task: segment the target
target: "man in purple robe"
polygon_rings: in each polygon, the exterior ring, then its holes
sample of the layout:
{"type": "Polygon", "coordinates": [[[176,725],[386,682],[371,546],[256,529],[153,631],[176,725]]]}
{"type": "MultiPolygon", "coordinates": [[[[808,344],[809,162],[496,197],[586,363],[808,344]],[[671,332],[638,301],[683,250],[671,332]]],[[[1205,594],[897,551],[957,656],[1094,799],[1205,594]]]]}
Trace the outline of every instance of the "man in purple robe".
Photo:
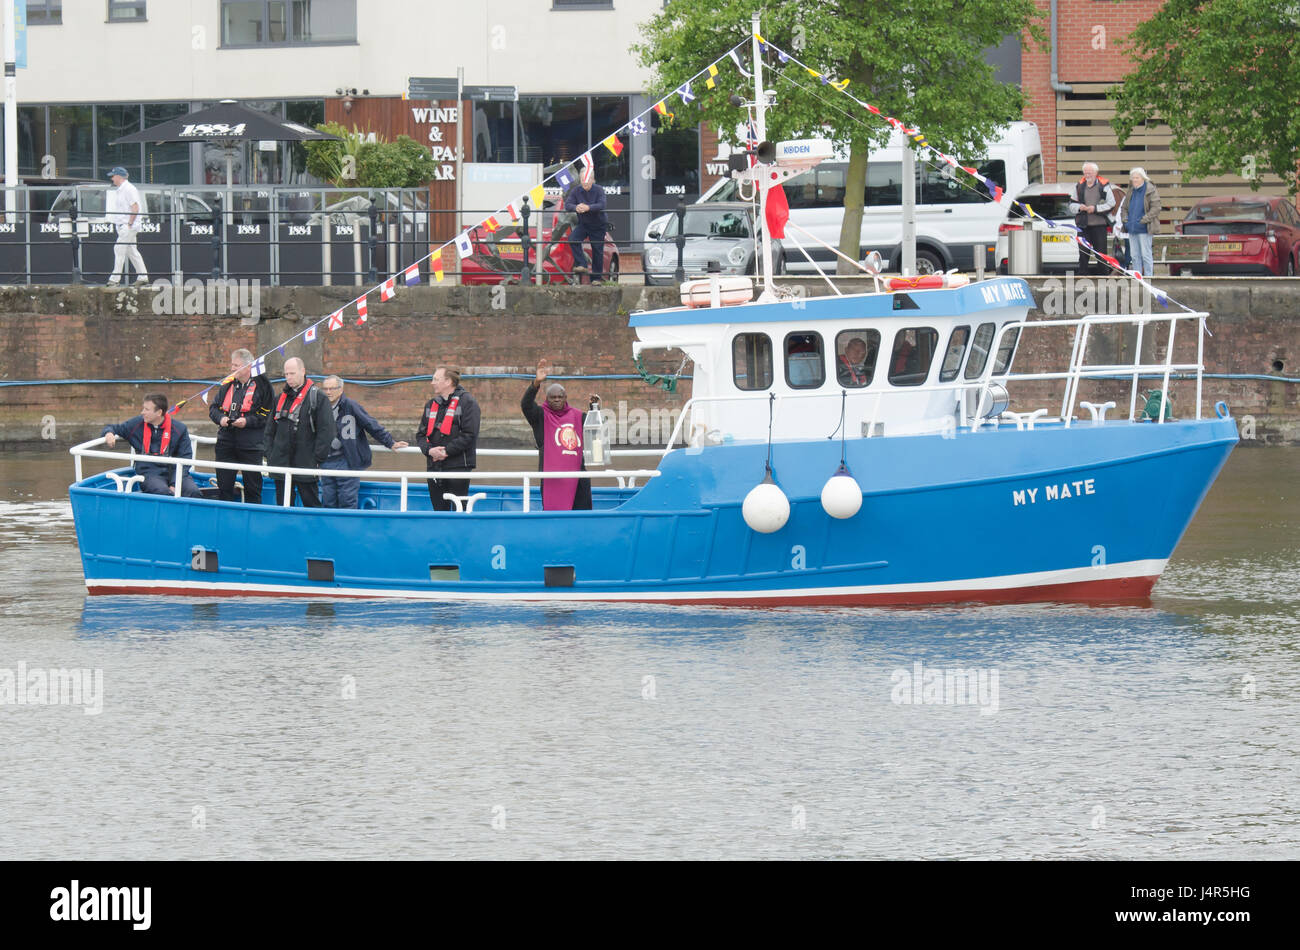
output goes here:
{"type": "MultiPolygon", "coordinates": [[[[539,363],[535,379],[527,388],[521,399],[521,410],[532,428],[539,451],[539,471],[548,472],[585,471],[583,452],[583,415],[581,411],[568,405],[564,387],[556,382],[547,387],[544,405],[538,405],[536,398],[547,378],[548,363],[544,360],[539,363]]],[[[543,508],[548,511],[567,510],[590,510],[592,506],[590,479],[543,479],[542,490],[543,508]]]]}

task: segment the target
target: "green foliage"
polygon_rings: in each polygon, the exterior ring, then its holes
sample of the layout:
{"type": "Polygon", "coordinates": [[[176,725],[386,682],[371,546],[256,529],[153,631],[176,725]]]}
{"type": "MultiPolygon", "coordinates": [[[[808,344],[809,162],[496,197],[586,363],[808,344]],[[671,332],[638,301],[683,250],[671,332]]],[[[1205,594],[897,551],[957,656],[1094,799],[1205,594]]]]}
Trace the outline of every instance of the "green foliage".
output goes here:
{"type": "MultiPolygon", "coordinates": [[[[1017,86],[997,82],[983,54],[1006,36],[1027,30],[1039,44],[1046,42],[1034,0],[820,0],[816,4],[755,0],[674,0],[642,27],[645,42],[635,47],[642,63],[653,71],[652,95],[664,95],[750,34],[751,13],[760,11],[762,36],[834,80],[849,78],[848,92],[925,133],[932,145],[955,157],[973,159],[1000,127],[1023,116],[1023,98],[1017,86]]],[[[771,58],[764,84],[777,93],[777,107],[767,113],[767,138],[772,140],[825,135],[850,151],[841,251],[857,257],[868,151],[886,141],[891,127],[791,62],[782,66],[771,58]]],[[[744,122],[745,112],[726,101],[732,91],[752,100],[753,84],[724,59],[715,90],[706,90],[702,80],[695,82],[696,105],[686,106],[674,95],[669,106],[676,112],[694,111],[736,145],[735,129],[744,122]]],[[[740,53],[747,64],[752,57],[748,45],[740,53]]]]}
{"type": "Polygon", "coordinates": [[[341,141],[325,141],[307,142],[307,172],[336,187],[387,188],[419,187],[433,179],[436,166],[429,151],[407,136],[399,136],[396,142],[365,142],[363,133],[355,127],[350,133],[337,123],[325,123],[317,126],[317,130],[338,136],[341,141]]]}
{"type": "Polygon", "coordinates": [[[1170,0],[1131,34],[1126,50],[1137,66],[1110,94],[1116,103],[1115,127],[1121,146],[1137,126],[1164,123],[1172,130],[1172,149],[1186,163],[1189,177],[1197,178],[1223,174],[1241,175],[1256,190],[1262,173],[1271,172],[1289,183],[1291,193],[1295,194],[1297,163],[1300,158],[1300,5],[1293,0],[1170,0]]]}

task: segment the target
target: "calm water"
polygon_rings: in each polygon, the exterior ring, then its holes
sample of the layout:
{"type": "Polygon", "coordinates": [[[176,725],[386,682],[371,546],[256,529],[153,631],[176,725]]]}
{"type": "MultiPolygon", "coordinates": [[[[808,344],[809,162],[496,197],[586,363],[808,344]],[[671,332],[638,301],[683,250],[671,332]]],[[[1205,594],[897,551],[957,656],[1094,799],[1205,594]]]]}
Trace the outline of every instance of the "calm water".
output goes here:
{"type": "Polygon", "coordinates": [[[67,455],[0,455],[0,669],[102,669],[102,713],[56,705],[0,705],[0,852],[8,858],[841,857],[1298,859],[1300,841],[1300,448],[1236,451],[1146,607],[1021,606],[900,610],[729,610],[228,603],[85,597],[66,492],[72,469],[67,455]],[[984,676],[984,704],[894,703],[918,661],[927,669],[972,668],[984,676]]]}

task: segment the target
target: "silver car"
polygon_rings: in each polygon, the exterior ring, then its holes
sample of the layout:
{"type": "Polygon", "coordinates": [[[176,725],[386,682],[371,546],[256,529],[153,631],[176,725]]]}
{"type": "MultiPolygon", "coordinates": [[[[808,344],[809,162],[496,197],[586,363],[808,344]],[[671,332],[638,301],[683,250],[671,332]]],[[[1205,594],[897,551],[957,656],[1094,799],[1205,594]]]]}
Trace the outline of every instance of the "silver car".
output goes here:
{"type": "MultiPolygon", "coordinates": [[[[755,274],[757,236],[762,233],[757,226],[752,205],[745,202],[709,202],[686,206],[684,220],[683,267],[688,278],[704,276],[710,273],[725,274],[755,274]]],[[[676,282],[678,217],[674,214],[669,216],[661,233],[656,227],[650,230],[641,258],[646,284],[670,285],[676,282]]],[[[784,256],[781,242],[775,239],[771,242],[775,274],[784,271],[784,256]]]]}

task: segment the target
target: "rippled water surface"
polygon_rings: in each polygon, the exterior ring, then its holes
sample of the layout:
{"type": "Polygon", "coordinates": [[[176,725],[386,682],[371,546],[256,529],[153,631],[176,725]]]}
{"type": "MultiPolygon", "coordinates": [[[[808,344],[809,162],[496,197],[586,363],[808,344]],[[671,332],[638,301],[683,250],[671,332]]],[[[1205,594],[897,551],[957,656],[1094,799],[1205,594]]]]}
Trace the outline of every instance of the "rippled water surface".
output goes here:
{"type": "Polygon", "coordinates": [[[1175,555],[1149,606],[1098,608],[1052,605],[895,610],[740,611],[672,608],[575,608],[245,603],[85,597],[66,489],[72,473],[67,455],[0,455],[0,687],[6,669],[84,668],[103,671],[102,713],[65,705],[0,704],[0,847],[8,858],[835,857],[1300,859],[1300,449],[1237,450],[1175,555]],[[918,661],[924,670],[975,669],[986,690],[945,705],[904,688],[918,661]]]}

